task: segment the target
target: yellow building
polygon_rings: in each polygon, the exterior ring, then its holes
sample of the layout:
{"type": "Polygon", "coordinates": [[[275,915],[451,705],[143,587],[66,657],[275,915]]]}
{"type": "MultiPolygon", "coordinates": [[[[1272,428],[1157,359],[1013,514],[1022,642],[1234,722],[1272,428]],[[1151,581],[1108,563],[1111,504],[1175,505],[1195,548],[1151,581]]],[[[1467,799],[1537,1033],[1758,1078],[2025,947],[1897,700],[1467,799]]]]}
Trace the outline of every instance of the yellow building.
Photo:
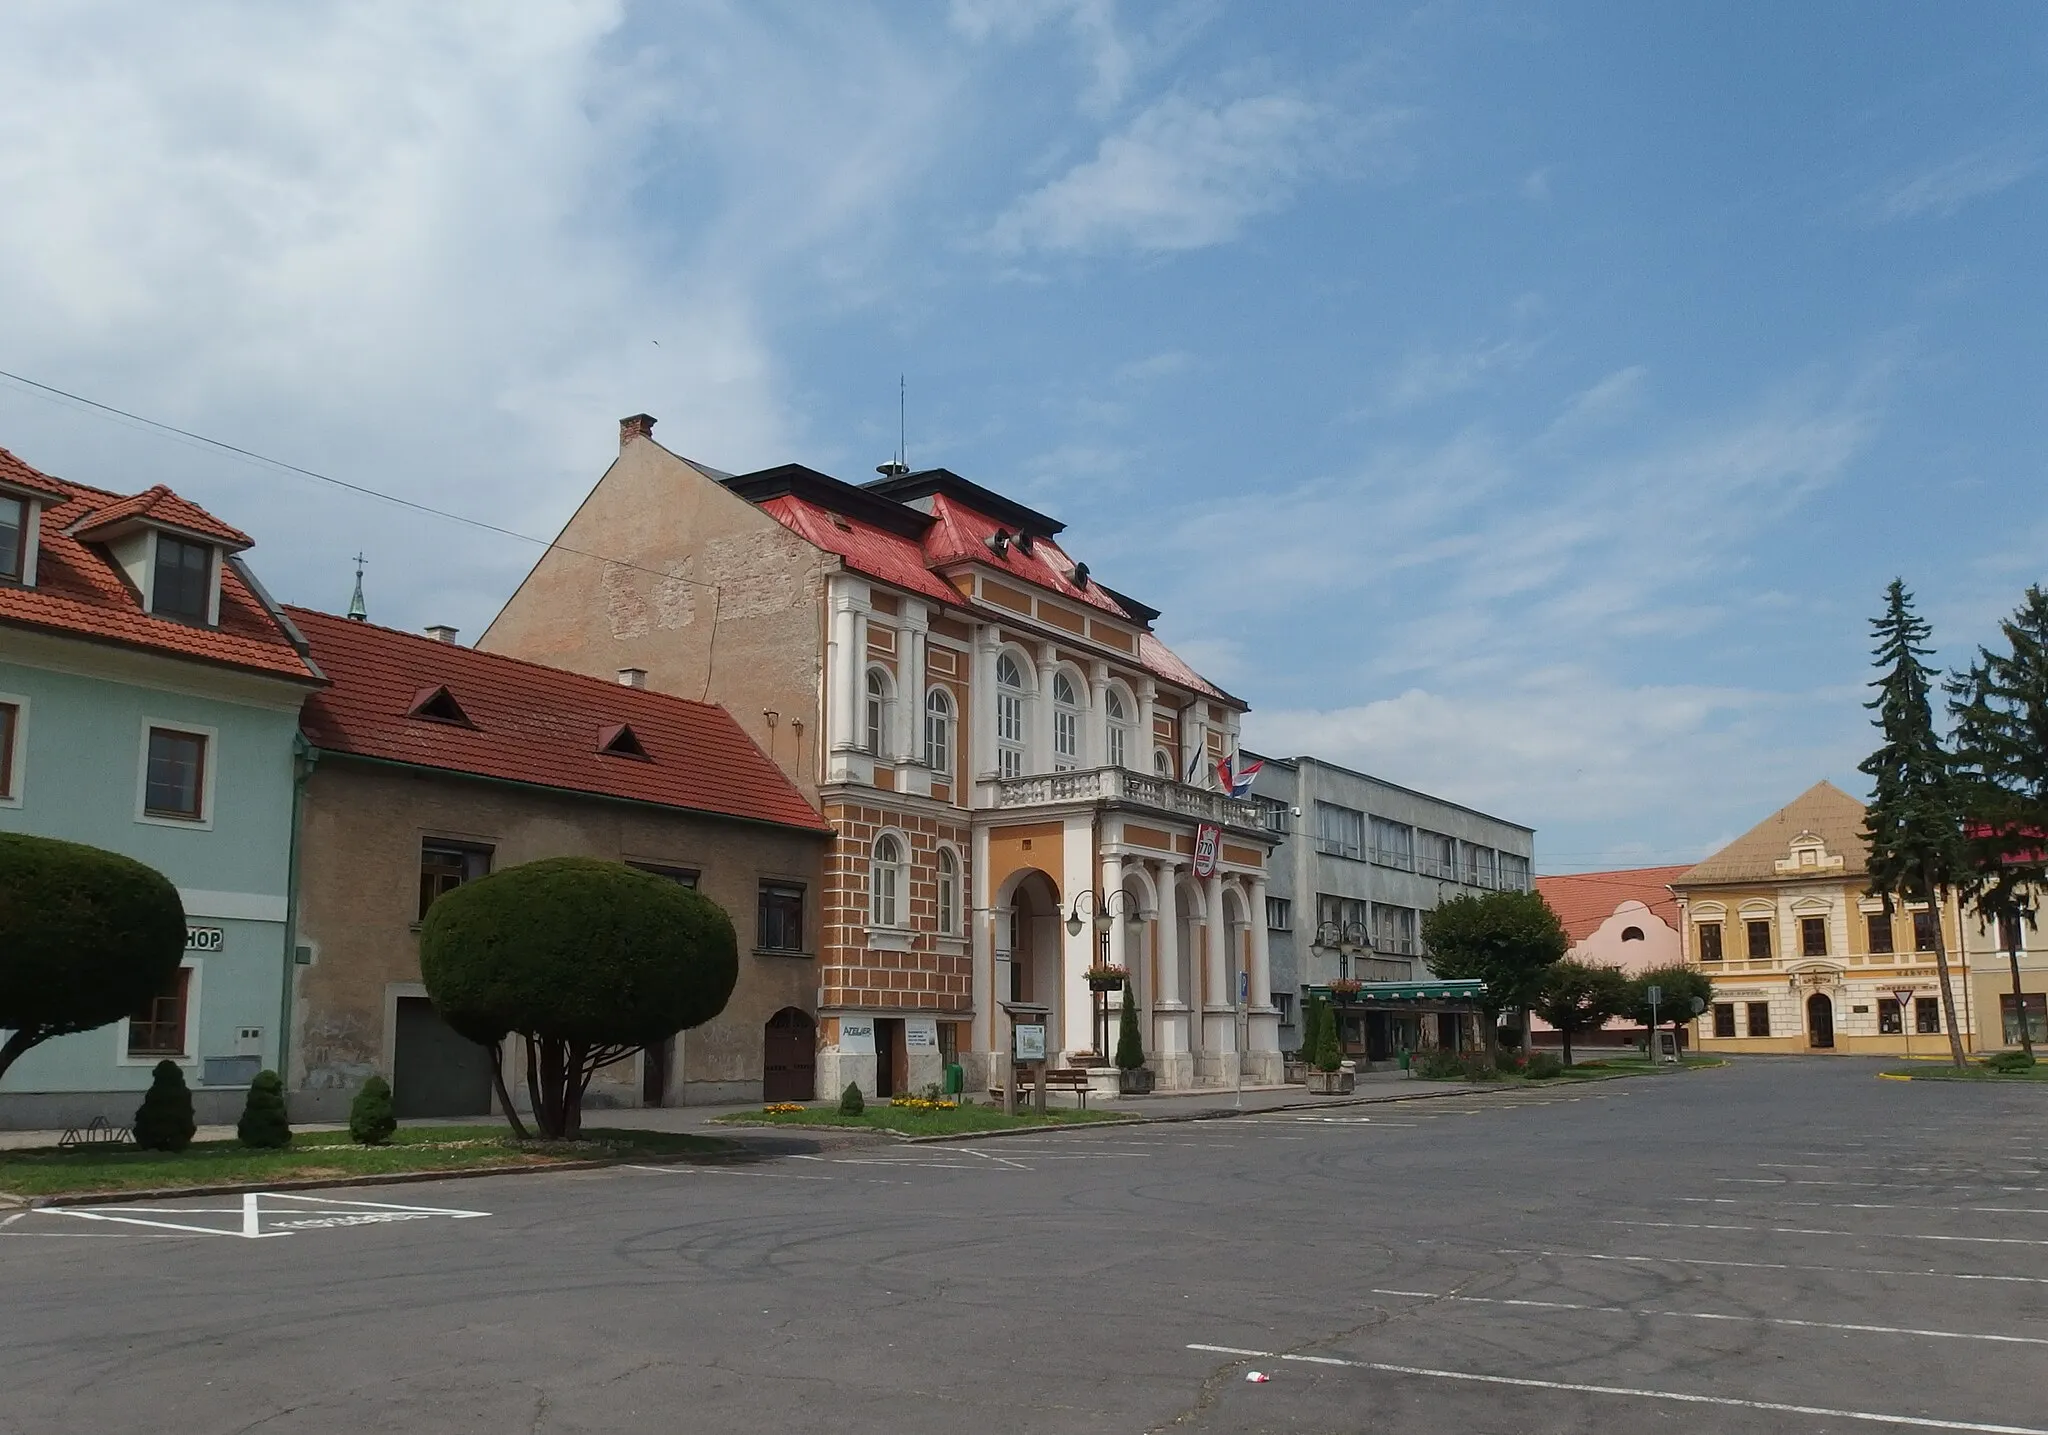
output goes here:
{"type": "Polygon", "coordinates": [[[2028,903],[2035,909],[2034,922],[1987,919],[1972,910],[1965,925],[1966,948],[1970,966],[1971,1004],[1978,1015],[1978,1047],[1984,1050],[2015,1049],[2021,1044],[2017,1016],[2023,1001],[2033,1043],[2038,1055],[2048,1056],[2048,939],[2048,916],[2040,892],[2028,893],[2028,903]],[[2022,992],[2020,1002],[2014,999],[2011,955],[2017,953],[2022,992]]]}
{"type": "MultiPolygon", "coordinates": [[[[1868,892],[1863,803],[1823,781],[1670,883],[1679,903],[1686,960],[1712,978],[1714,999],[1695,1025],[1699,1050],[1755,1053],[1820,1052],[1933,1056],[1946,1050],[1945,1023],[1934,951],[1937,919],[1951,960],[1953,994],[1965,1046],[1974,1048],[1977,1011],[1993,984],[1982,979],[1974,991],[1968,961],[1997,939],[1981,937],[1966,950],[1953,897],[1939,914],[1920,903],[1886,914],[1882,900],[1868,892]]],[[[1996,1043],[1998,1013],[1994,996],[1987,1029],[1996,1043]]]]}

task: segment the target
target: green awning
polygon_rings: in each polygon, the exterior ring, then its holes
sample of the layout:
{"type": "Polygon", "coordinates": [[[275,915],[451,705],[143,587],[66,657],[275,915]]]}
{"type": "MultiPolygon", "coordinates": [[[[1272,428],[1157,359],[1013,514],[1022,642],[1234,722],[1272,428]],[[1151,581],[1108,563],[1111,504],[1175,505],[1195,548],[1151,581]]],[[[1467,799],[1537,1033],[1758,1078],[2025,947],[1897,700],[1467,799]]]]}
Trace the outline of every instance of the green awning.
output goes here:
{"type": "MultiPolygon", "coordinates": [[[[1365,982],[1349,1000],[1355,1003],[1377,1002],[1390,1003],[1437,1001],[1477,1002],[1485,995],[1484,982],[1475,979],[1422,982],[1365,982]]],[[[1328,985],[1310,987],[1310,995],[1331,999],[1335,995],[1328,985]]]]}

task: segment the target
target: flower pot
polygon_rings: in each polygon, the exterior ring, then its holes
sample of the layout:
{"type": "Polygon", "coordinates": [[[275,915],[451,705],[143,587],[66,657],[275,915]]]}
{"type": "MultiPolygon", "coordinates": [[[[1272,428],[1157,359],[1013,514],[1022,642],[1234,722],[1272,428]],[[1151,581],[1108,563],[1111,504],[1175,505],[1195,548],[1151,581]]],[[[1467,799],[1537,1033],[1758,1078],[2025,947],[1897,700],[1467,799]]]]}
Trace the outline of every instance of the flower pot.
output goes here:
{"type": "Polygon", "coordinates": [[[1133,1069],[1120,1069],[1118,1075],[1118,1085],[1119,1095],[1144,1095],[1151,1094],[1154,1088],[1154,1073],[1149,1068],[1140,1067],[1133,1069]]]}
{"type": "Polygon", "coordinates": [[[1094,992],[1111,992],[1120,991],[1125,983],[1125,978],[1119,976],[1105,977],[1091,976],[1087,978],[1089,989],[1094,992]]]}

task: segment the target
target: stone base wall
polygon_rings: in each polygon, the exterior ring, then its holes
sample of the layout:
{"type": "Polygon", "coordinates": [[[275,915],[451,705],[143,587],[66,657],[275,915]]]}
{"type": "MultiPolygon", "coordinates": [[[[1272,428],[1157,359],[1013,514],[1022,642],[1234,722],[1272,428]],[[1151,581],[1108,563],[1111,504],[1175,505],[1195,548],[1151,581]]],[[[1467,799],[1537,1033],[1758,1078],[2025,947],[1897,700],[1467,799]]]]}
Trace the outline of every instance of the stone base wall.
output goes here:
{"type": "MultiPolygon", "coordinates": [[[[144,1093],[137,1091],[108,1091],[104,1092],[12,1093],[0,1094],[0,1130],[63,1130],[73,1127],[83,1128],[97,1116],[115,1128],[131,1126],[144,1093]]],[[[201,1125],[232,1125],[239,1120],[247,1099],[247,1089],[194,1088],[192,1092],[196,1122],[201,1125]]]]}

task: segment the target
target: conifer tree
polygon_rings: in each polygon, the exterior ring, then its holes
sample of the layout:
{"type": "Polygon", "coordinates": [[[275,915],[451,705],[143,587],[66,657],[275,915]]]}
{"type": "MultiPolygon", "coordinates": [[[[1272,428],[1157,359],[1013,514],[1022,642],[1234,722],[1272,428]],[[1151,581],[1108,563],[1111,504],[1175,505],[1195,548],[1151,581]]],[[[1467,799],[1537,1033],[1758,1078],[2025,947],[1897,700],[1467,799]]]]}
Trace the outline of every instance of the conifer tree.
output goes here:
{"type": "Polygon", "coordinates": [[[281,1080],[273,1070],[259,1072],[252,1082],[242,1115],[237,1126],[238,1138],[244,1146],[260,1149],[281,1149],[289,1145],[292,1135],[287,1117],[281,1080]]]}
{"type": "Polygon", "coordinates": [[[1924,663],[1932,628],[1913,611],[1913,598],[1898,578],[1887,587],[1885,614],[1872,621],[1876,696],[1866,703],[1881,734],[1881,745],[1858,768],[1873,779],[1873,795],[1865,816],[1870,888],[1882,896],[1888,914],[1902,903],[1926,903],[1935,914],[1935,956],[1951,1056],[1958,1068],[1966,1065],[1941,914],[1950,893],[1969,880],[1961,791],[1951,759],[1934,727],[1930,697],[1933,669],[1924,663]]]}
{"type": "Polygon", "coordinates": [[[391,1089],[383,1077],[372,1074],[366,1081],[352,1102],[349,1120],[350,1137],[358,1144],[376,1146],[386,1144],[397,1127],[391,1089]]]}
{"type": "Polygon", "coordinates": [[[187,1149],[197,1132],[193,1103],[189,1088],[177,1063],[165,1058],[154,1067],[152,1082],[133,1118],[132,1137],[138,1148],[176,1153],[187,1149]]]}
{"type": "Polygon", "coordinates": [[[1123,989],[1119,1023],[1119,1035],[1113,1063],[1121,1070],[1133,1071],[1144,1067],[1145,1059],[1138,1012],[1131,985],[1127,982],[1123,989]]]}

